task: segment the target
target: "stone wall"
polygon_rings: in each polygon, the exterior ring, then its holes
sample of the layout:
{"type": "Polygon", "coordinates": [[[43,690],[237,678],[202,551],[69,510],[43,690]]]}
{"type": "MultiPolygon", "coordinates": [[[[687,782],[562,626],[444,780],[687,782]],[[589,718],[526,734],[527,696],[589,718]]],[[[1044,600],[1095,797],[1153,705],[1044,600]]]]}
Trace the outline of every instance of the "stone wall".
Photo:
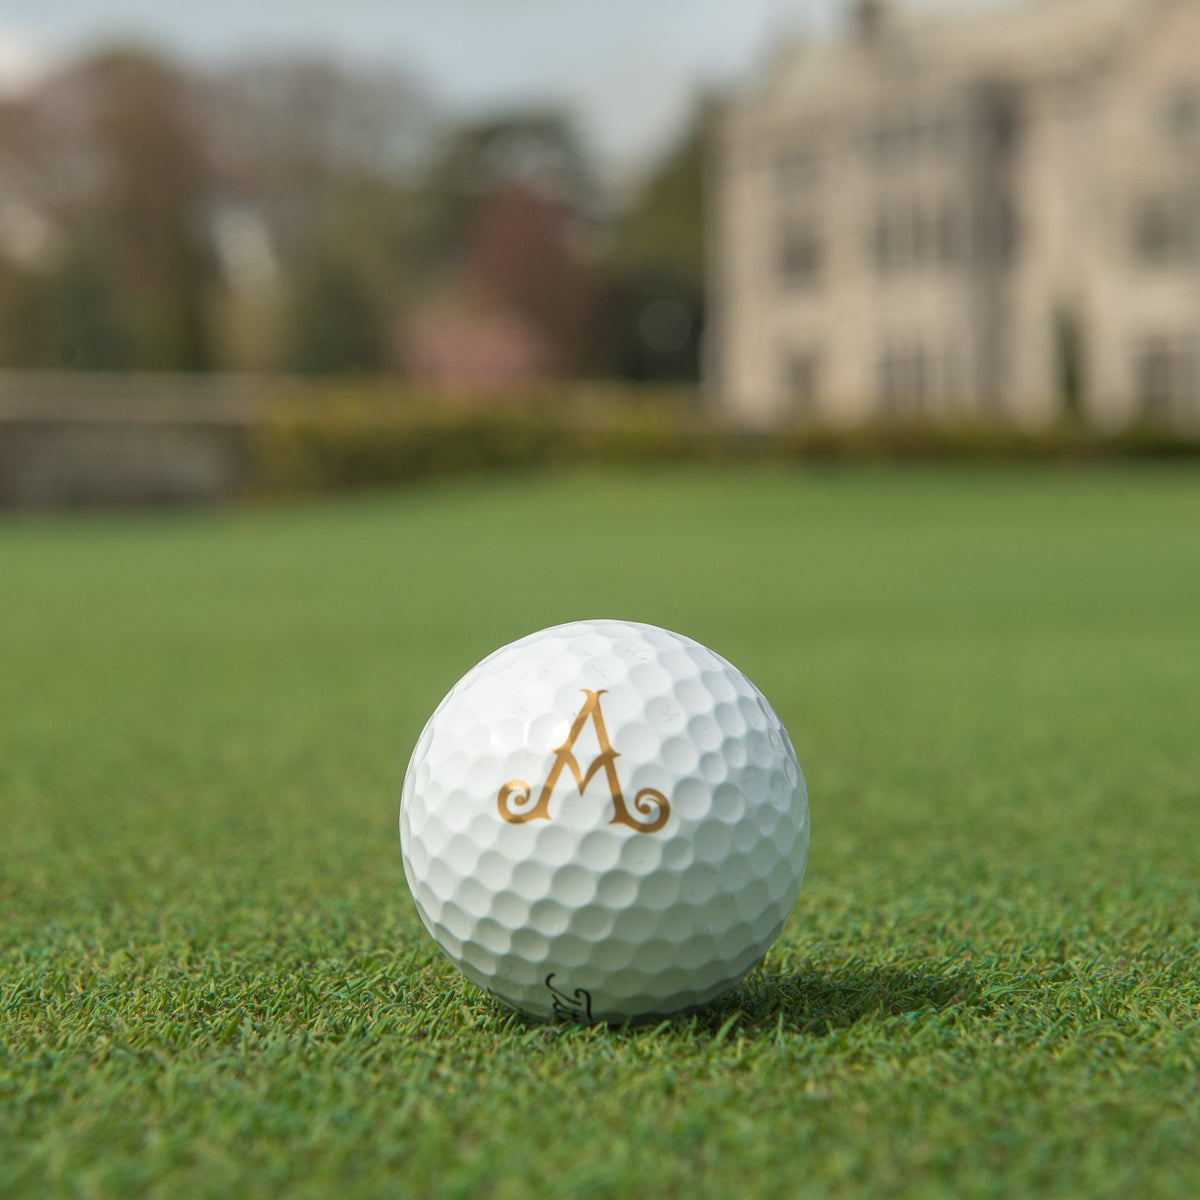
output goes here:
{"type": "Polygon", "coordinates": [[[215,503],[235,497],[245,486],[248,478],[250,434],[262,403],[255,384],[245,379],[143,375],[28,374],[0,372],[0,507],[31,510],[71,507],[101,507],[215,503]]]}

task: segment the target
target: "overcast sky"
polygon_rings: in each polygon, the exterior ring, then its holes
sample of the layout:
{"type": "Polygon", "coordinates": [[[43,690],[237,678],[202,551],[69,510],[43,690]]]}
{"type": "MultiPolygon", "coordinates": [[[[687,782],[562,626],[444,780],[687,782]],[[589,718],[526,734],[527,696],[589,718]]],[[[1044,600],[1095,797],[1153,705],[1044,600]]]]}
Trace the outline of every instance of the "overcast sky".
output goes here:
{"type": "MultiPolygon", "coordinates": [[[[677,127],[698,84],[747,78],[774,38],[789,32],[828,30],[840,17],[848,0],[194,0],[4,0],[0,7],[0,83],[19,81],[43,65],[104,39],[131,38],[158,45],[192,62],[211,62],[242,55],[291,49],[330,52],[352,60],[396,64],[411,73],[438,103],[468,112],[549,99],[571,105],[593,147],[612,162],[631,164],[660,146],[677,127]]],[[[924,7],[966,8],[995,0],[908,0],[924,7]]]]}

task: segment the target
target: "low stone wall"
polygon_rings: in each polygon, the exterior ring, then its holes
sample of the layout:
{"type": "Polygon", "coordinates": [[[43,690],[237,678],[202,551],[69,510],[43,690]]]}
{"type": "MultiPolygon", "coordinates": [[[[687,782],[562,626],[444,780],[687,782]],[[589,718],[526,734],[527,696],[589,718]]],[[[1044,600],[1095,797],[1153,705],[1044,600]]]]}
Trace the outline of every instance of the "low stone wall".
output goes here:
{"type": "Polygon", "coordinates": [[[216,503],[234,497],[245,487],[250,469],[250,435],[264,403],[253,381],[239,378],[132,375],[0,373],[0,507],[26,509],[216,503]]]}
{"type": "Polygon", "coordinates": [[[614,385],[553,385],[511,393],[461,394],[429,391],[391,378],[309,381],[269,378],[24,375],[0,373],[0,510],[210,504],[246,496],[284,498],[397,486],[428,477],[496,470],[527,471],[542,465],[839,461],[1067,461],[1116,459],[1200,461],[1200,437],[1160,423],[1108,434],[1069,421],[1036,433],[1001,424],[878,423],[854,427],[798,425],[763,431],[720,422],[695,393],[686,390],[614,385]]]}

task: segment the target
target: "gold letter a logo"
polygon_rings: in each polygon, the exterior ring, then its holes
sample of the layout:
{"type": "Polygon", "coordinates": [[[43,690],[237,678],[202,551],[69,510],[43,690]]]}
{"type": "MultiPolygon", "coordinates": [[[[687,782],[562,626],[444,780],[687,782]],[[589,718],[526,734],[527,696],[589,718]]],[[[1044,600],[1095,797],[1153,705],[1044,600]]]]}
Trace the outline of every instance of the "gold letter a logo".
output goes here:
{"type": "Polygon", "coordinates": [[[529,783],[519,779],[511,780],[501,788],[498,797],[498,808],[502,819],[514,825],[538,819],[550,819],[549,805],[551,796],[564,768],[569,768],[574,777],[581,795],[596,774],[603,771],[614,803],[614,815],[610,824],[623,824],[639,832],[652,833],[662,829],[670,815],[670,806],[665,796],[655,789],[645,788],[637,793],[633,806],[637,815],[630,813],[614,766],[619,753],[611,748],[600,705],[600,697],[606,692],[583,689],[587,700],[575,718],[565,742],[555,750],[555,760],[535,805],[521,812],[513,804],[523,806],[529,803],[532,793],[529,783]],[[601,750],[584,774],[573,752],[574,746],[590,718],[601,750]]]}

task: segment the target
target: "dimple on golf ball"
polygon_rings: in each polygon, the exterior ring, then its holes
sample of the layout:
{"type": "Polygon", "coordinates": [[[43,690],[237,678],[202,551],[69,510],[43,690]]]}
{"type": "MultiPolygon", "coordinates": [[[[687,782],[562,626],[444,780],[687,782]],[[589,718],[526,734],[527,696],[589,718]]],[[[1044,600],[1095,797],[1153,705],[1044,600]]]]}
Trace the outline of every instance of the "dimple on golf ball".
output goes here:
{"type": "Polygon", "coordinates": [[[439,946],[470,980],[513,1007],[537,1018],[565,1017],[613,1023],[664,1016],[703,1005],[735,984],[773,944],[796,899],[807,859],[809,824],[805,782],[788,734],[768,702],[747,677],[717,654],[687,637],[645,624],[595,619],[548,628],[505,646],[478,664],[445,697],[420,736],[404,780],[399,823],[404,868],[420,917],[439,946]]]}

